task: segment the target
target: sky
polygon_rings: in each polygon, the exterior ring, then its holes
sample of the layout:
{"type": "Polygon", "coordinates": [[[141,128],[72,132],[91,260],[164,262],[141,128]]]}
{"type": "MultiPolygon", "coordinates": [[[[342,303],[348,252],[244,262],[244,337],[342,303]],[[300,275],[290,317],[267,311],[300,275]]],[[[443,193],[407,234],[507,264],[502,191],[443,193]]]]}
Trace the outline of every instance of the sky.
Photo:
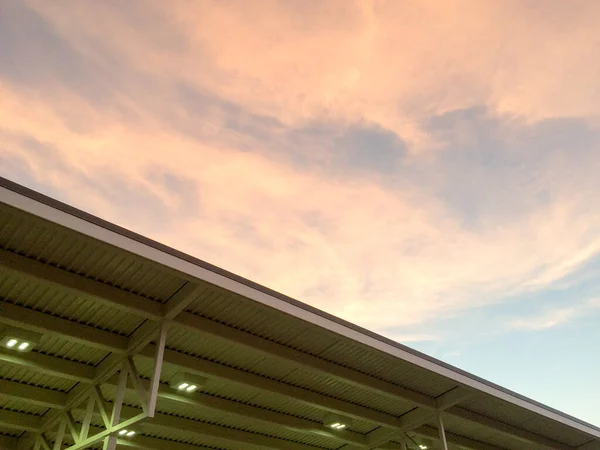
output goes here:
{"type": "Polygon", "coordinates": [[[169,0],[90,1],[0,0],[0,175],[248,278],[599,426],[597,375],[600,370],[600,129],[600,2],[593,0],[408,0],[327,0],[321,1],[169,0]]]}

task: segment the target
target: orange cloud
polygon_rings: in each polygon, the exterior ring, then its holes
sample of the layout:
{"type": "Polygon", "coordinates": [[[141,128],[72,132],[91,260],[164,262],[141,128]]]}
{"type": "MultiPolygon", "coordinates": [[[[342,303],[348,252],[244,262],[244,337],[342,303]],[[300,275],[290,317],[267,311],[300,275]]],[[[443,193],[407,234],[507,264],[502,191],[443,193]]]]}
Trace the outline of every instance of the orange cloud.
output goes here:
{"type": "Polygon", "coordinates": [[[541,205],[501,226],[486,224],[477,229],[467,229],[441,201],[416,186],[403,190],[391,190],[366,178],[329,179],[317,173],[306,172],[254,152],[241,152],[234,147],[206,145],[178,132],[148,114],[133,122],[122,122],[120,114],[109,109],[98,110],[71,92],[54,90],[40,94],[0,84],[0,145],[4,157],[23,162],[37,181],[61,191],[67,200],[89,211],[267,285],[367,327],[379,330],[423,322],[434,316],[452,314],[463,309],[499,301],[504,295],[537,289],[572,272],[600,250],[600,216],[586,211],[584,199],[561,191],[553,204],[541,205]],[[128,209],[102,195],[102,190],[116,181],[133,189],[140,199],[135,209],[128,209]],[[192,181],[196,198],[154,180],[148,174],[157,171],[192,181]],[[161,214],[159,206],[172,214],[170,226],[156,229],[153,222],[161,214]],[[33,137],[48,149],[31,152],[22,141],[33,137]],[[154,216],[142,216],[137,212],[143,209],[155,210],[154,216]]]}
{"type": "MultiPolygon", "coordinates": [[[[393,1],[265,2],[230,1],[114,3],[106,2],[71,2],[68,9],[58,2],[32,1],[28,2],[102,79],[120,82],[104,102],[92,102],[62,79],[46,79],[42,85],[19,86],[0,79],[0,156],[22,163],[37,181],[61,191],[66,199],[80,207],[372,329],[381,330],[425,321],[435,316],[497,301],[506,295],[540,288],[571,273],[600,251],[600,218],[587,196],[598,191],[593,182],[582,192],[577,183],[556,185],[552,204],[539,204],[501,224],[487,222],[471,230],[441,200],[419,185],[393,189],[369,177],[327,178],[322,172],[303,170],[265,155],[260,140],[228,128],[225,112],[209,104],[198,117],[191,117],[172,94],[179,82],[235,105],[248,114],[262,114],[290,127],[321,121],[347,125],[366,120],[398,133],[416,156],[441,144],[422,124],[426,118],[452,110],[483,105],[495,114],[518,117],[526,123],[559,116],[596,120],[600,106],[597,84],[600,59],[595,55],[600,34],[597,26],[600,3],[593,1],[558,2],[534,8],[535,2],[449,1],[397,2],[393,1]],[[128,209],[102,194],[115,182],[131,188],[139,200],[136,209],[128,209]],[[190,181],[194,197],[150,176],[156,172],[190,181]],[[202,142],[176,129],[179,121],[188,121],[212,137],[202,142]],[[152,223],[165,209],[172,216],[170,225],[161,228],[152,223]],[[23,140],[35,138],[46,149],[33,152],[23,140]],[[142,209],[149,211],[150,219],[136,212],[142,209]]],[[[556,184],[551,174],[562,171],[561,161],[552,161],[543,184],[556,184]]],[[[304,149],[311,156],[322,150],[315,146],[304,149]]],[[[267,125],[267,132],[274,135],[280,131],[267,125]]]]}
{"type": "Polygon", "coordinates": [[[399,133],[413,152],[436,147],[436,143],[421,126],[424,118],[451,110],[484,105],[496,113],[534,121],[557,117],[573,117],[597,120],[600,112],[600,91],[596,88],[600,72],[600,31],[596,25],[600,16],[600,4],[594,1],[556,2],[483,1],[459,0],[408,2],[366,0],[358,1],[334,0],[319,3],[262,1],[259,5],[242,1],[184,1],[131,3],[125,11],[107,2],[79,3],[66,10],[59,3],[33,1],[36,10],[60,30],[67,41],[92,61],[105,62],[107,53],[137,70],[169,83],[178,79],[232,101],[253,112],[278,118],[288,124],[331,118],[343,121],[368,120],[399,133]]]}

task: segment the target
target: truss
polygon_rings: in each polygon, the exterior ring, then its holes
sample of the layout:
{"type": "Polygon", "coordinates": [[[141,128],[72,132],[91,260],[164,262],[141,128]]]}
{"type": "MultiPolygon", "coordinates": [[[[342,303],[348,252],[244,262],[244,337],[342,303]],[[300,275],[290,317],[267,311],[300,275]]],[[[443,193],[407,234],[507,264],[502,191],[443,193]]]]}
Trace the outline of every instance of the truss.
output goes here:
{"type": "Polygon", "coordinates": [[[146,419],[154,417],[160,376],[166,335],[166,326],[164,322],[157,331],[159,335],[154,364],[153,376],[148,391],[144,386],[133,361],[132,357],[123,357],[120,362],[111,365],[111,369],[106,369],[92,384],[87,386],[65,403],[65,408],[53,415],[36,430],[34,450],[56,450],[60,449],[73,450],[85,449],[98,442],[104,441],[103,450],[115,450],[119,433],[133,433],[132,427],[146,419]],[[128,418],[123,417],[122,412],[125,393],[129,386],[134,391],[142,411],[128,418]],[[99,385],[115,374],[119,374],[114,401],[109,404],[104,398],[99,385]],[[99,415],[102,420],[102,427],[93,427],[94,432],[90,433],[94,415],[99,415]],[[81,421],[76,421],[73,416],[78,415],[83,407],[84,413],[81,421]],[[72,444],[67,447],[63,447],[68,433],[72,444]],[[53,445],[51,445],[47,435],[53,435],[53,445]]]}

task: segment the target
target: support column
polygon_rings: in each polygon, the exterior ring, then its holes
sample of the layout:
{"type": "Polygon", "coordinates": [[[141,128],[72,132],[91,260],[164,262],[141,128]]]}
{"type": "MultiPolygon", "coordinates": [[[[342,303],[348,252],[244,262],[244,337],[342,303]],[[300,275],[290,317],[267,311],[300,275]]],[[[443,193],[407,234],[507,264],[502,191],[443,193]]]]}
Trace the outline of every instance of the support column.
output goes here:
{"type": "Polygon", "coordinates": [[[67,426],[67,425],[66,421],[61,421],[55,440],[53,448],[53,450],[60,450],[62,449],[63,441],[65,434],[67,426]]]}
{"type": "Polygon", "coordinates": [[[148,417],[153,418],[155,414],[157,400],[163,361],[167,334],[167,329],[169,324],[167,321],[163,321],[160,327],[157,341],[153,371],[150,387],[148,401],[148,412],[147,410],[148,417]]]}
{"type": "MultiPolygon", "coordinates": [[[[117,390],[114,402],[109,431],[119,423],[121,411],[127,385],[127,379],[128,373],[125,361],[122,363],[117,390]]],[[[117,436],[113,433],[105,437],[103,448],[103,450],[116,450],[117,436]]]]}
{"type": "Polygon", "coordinates": [[[103,446],[103,450],[115,450],[116,448],[117,440],[117,436],[113,435],[110,435],[106,437],[105,438],[103,446]]]}
{"type": "Polygon", "coordinates": [[[442,416],[441,412],[437,411],[437,420],[439,435],[440,445],[440,449],[443,450],[448,450],[448,447],[445,432],[442,416]]]}

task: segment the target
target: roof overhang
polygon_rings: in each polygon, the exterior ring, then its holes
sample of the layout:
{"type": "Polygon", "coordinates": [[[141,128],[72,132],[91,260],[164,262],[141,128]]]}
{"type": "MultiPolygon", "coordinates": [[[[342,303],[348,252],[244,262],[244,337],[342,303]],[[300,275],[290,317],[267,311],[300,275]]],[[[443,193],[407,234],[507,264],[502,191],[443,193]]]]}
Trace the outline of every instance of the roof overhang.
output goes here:
{"type": "Polygon", "coordinates": [[[0,434],[18,441],[19,448],[50,446],[61,439],[77,448],[91,448],[111,439],[124,447],[181,449],[218,448],[328,449],[401,448],[439,440],[441,428],[450,446],[487,450],[528,448],[593,450],[600,448],[598,428],[550,408],[214,266],[6,180],[0,181],[0,324],[42,335],[32,352],[20,353],[7,348],[0,351],[0,434]],[[169,383],[182,373],[207,381],[194,392],[180,392],[169,383]],[[348,422],[343,429],[332,428],[332,414],[348,422]],[[118,435],[120,430],[136,431],[135,436],[118,435]]]}

